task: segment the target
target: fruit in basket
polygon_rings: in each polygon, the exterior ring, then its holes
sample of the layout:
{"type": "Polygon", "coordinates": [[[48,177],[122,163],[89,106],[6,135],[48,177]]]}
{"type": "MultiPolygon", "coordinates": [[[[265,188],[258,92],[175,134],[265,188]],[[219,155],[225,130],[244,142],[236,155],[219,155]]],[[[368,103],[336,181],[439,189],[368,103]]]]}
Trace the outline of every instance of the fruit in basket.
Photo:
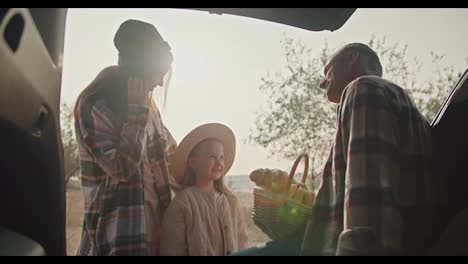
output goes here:
{"type": "Polygon", "coordinates": [[[309,190],[305,190],[304,193],[304,195],[302,203],[307,207],[311,208],[313,204],[315,197],[315,195],[313,191],[309,190]]]}
{"type": "MultiPolygon", "coordinates": [[[[254,182],[257,186],[266,190],[275,192],[276,193],[281,193],[287,190],[288,177],[289,177],[288,173],[278,169],[257,169],[253,171],[249,176],[250,180],[254,182]]],[[[295,183],[294,179],[292,183],[295,183]]]]}
{"type": "Polygon", "coordinates": [[[291,184],[289,193],[288,194],[288,199],[292,199],[296,192],[298,188],[298,184],[291,184]]]}
{"type": "Polygon", "coordinates": [[[265,170],[263,169],[257,169],[253,171],[252,171],[249,176],[250,180],[255,183],[258,187],[262,187],[263,186],[264,178],[264,174],[265,170]]]}
{"type": "Polygon", "coordinates": [[[295,194],[293,195],[292,200],[297,201],[295,202],[301,203],[303,202],[304,194],[305,189],[303,187],[299,186],[298,187],[295,194]]]}
{"type": "Polygon", "coordinates": [[[270,191],[272,190],[272,171],[269,169],[264,169],[263,176],[263,188],[270,191]]]}
{"type": "Polygon", "coordinates": [[[274,170],[273,170],[271,176],[272,174],[271,182],[272,180],[272,191],[276,193],[282,193],[286,191],[287,190],[288,176],[289,176],[286,172],[276,169],[274,170]]]}
{"type": "Polygon", "coordinates": [[[312,207],[315,197],[315,193],[311,190],[307,190],[307,188],[302,184],[292,184],[290,190],[288,194],[288,199],[293,200],[302,204],[309,208],[312,207]]]}

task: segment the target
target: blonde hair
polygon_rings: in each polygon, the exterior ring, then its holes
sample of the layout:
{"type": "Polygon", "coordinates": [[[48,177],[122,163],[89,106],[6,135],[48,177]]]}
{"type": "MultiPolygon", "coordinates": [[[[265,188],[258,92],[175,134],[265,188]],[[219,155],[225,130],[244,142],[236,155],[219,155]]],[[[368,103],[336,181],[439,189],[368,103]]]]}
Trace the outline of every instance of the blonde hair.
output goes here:
{"type": "MultiPolygon", "coordinates": [[[[120,77],[122,81],[122,84],[126,85],[125,82],[125,78],[130,76],[127,74],[119,71],[119,67],[117,65],[113,65],[107,67],[100,71],[93,81],[80,93],[75,104],[74,111],[74,116],[77,120],[80,110],[81,104],[81,100],[83,97],[92,95],[97,93],[104,89],[108,88],[107,85],[96,85],[100,82],[104,80],[114,81],[118,81],[120,77]]],[[[169,85],[172,77],[172,67],[169,67],[168,72],[164,75],[163,80],[161,102],[162,108],[165,109],[168,90],[169,85]]],[[[151,102],[150,107],[157,108],[152,99],[151,102]]]]}
{"type": "MultiPolygon", "coordinates": [[[[196,181],[196,175],[195,171],[191,167],[187,165],[186,170],[184,174],[184,178],[182,182],[182,188],[186,188],[194,185],[196,181]]],[[[232,191],[231,189],[227,187],[224,183],[224,178],[228,172],[224,172],[226,173],[219,179],[214,181],[214,186],[217,191],[226,195],[227,196],[231,196],[236,197],[236,196],[232,191]]],[[[191,151],[189,155],[189,158],[194,156],[199,150],[201,145],[205,143],[210,141],[214,141],[222,144],[222,143],[219,139],[215,138],[208,138],[203,140],[194,146],[191,151]]],[[[188,164],[188,159],[187,162],[188,164]]]]}

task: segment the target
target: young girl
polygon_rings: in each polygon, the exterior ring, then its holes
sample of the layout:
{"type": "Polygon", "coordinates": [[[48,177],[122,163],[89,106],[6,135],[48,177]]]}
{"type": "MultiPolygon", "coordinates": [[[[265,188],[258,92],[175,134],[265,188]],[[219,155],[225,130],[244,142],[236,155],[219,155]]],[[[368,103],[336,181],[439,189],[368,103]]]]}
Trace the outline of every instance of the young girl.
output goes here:
{"type": "Polygon", "coordinates": [[[182,189],[175,197],[164,216],[160,255],[217,256],[227,255],[247,247],[247,235],[244,214],[240,201],[223,183],[223,178],[233,163],[235,154],[235,138],[233,132],[227,127],[221,124],[212,123],[200,126],[192,131],[184,138],[175,152],[170,167],[171,174],[182,189]]]}

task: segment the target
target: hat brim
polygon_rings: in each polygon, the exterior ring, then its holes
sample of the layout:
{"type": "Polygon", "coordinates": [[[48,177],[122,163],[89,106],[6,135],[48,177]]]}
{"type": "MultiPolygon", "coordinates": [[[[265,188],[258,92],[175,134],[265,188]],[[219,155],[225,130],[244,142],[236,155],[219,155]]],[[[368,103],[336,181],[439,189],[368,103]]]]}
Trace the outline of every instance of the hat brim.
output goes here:
{"type": "Polygon", "coordinates": [[[228,127],[219,123],[210,123],[199,126],[188,133],[177,147],[170,161],[170,173],[178,185],[182,185],[185,175],[188,157],[194,147],[199,143],[208,138],[214,138],[218,140],[223,144],[224,152],[224,157],[225,173],[227,173],[232,166],[235,156],[236,148],[234,132],[228,127]]]}

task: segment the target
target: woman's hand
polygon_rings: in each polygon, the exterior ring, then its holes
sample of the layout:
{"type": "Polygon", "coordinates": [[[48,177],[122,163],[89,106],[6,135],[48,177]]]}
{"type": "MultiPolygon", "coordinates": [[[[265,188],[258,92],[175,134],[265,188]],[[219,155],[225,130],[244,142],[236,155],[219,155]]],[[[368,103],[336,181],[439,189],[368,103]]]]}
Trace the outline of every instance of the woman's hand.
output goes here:
{"type": "Polygon", "coordinates": [[[150,104],[150,96],[153,90],[153,88],[151,85],[150,81],[143,80],[130,77],[128,80],[127,84],[128,92],[128,104],[134,104],[138,105],[147,106],[150,104]]]}

